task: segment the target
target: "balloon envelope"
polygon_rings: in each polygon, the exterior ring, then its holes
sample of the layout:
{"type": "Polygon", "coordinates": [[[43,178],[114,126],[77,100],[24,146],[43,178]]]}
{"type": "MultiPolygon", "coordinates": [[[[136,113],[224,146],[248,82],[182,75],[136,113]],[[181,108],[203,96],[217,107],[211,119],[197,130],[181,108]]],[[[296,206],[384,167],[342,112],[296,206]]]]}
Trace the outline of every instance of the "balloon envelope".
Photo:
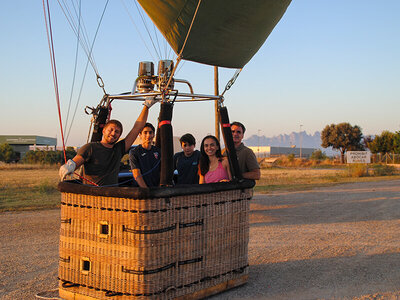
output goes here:
{"type": "Polygon", "coordinates": [[[182,59],[223,67],[236,68],[242,68],[254,55],[263,44],[285,12],[292,0],[202,0],[185,45],[185,40],[197,8],[198,0],[137,0],[167,40],[178,56],[181,52],[182,59]]]}

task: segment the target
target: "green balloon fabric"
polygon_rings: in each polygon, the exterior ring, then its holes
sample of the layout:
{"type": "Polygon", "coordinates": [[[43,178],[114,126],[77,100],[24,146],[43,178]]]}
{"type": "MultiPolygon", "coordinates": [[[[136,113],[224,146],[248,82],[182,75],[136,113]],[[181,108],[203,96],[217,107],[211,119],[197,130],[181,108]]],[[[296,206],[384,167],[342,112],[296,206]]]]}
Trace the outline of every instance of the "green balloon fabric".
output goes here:
{"type": "Polygon", "coordinates": [[[202,0],[199,7],[186,43],[185,40],[198,5],[199,0],[137,0],[167,40],[178,56],[181,52],[182,59],[217,66],[232,68],[242,68],[255,54],[263,44],[285,12],[292,0],[202,0]]]}

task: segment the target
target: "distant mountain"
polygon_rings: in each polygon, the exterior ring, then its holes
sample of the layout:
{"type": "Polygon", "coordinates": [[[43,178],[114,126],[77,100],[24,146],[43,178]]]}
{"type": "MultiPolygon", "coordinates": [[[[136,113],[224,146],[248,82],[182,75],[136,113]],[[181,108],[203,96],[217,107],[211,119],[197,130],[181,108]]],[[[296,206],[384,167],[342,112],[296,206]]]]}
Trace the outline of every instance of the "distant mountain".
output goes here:
{"type": "Polygon", "coordinates": [[[300,147],[300,142],[302,147],[307,148],[318,148],[324,150],[321,146],[321,133],[317,131],[311,136],[304,131],[300,133],[298,132],[293,132],[289,134],[282,134],[268,138],[269,137],[253,135],[243,141],[248,146],[272,146],[289,147],[293,146],[300,147]]]}
{"type": "Polygon", "coordinates": [[[293,146],[300,148],[300,136],[301,138],[301,146],[304,148],[312,148],[319,149],[327,155],[330,156],[335,156],[339,154],[339,151],[334,151],[331,147],[327,148],[323,148],[321,145],[321,133],[318,131],[311,135],[307,134],[306,131],[300,132],[293,132],[289,134],[282,134],[268,138],[264,136],[253,135],[246,139],[244,139],[244,144],[248,146],[268,146],[285,147],[289,147],[293,146]]]}

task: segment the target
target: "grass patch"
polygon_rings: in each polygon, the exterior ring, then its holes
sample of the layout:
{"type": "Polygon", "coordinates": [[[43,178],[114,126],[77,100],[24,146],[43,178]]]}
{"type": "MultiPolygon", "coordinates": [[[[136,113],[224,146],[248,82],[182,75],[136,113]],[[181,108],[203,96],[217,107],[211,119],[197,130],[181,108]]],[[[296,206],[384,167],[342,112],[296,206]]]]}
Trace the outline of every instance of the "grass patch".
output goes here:
{"type": "Polygon", "coordinates": [[[0,211],[23,210],[53,208],[59,207],[60,199],[60,194],[57,189],[58,180],[58,167],[54,166],[20,165],[13,165],[5,167],[3,165],[0,171],[0,211]]]}
{"type": "MultiPolygon", "coordinates": [[[[0,211],[24,210],[39,209],[56,208],[60,206],[60,194],[57,189],[58,180],[58,166],[25,165],[10,165],[0,165],[0,211]]],[[[342,183],[375,181],[386,180],[396,180],[400,179],[399,170],[391,166],[381,165],[372,165],[368,167],[369,176],[361,177],[351,177],[346,166],[336,166],[328,165],[317,168],[315,166],[303,167],[285,167],[279,166],[261,169],[261,179],[256,183],[255,192],[266,193],[279,190],[291,191],[308,190],[313,188],[334,185],[342,183]]]]}
{"type": "Polygon", "coordinates": [[[317,187],[324,187],[344,183],[361,182],[365,182],[400,179],[400,175],[398,175],[398,171],[391,174],[393,176],[367,176],[363,177],[355,176],[345,167],[333,168],[279,168],[267,168],[261,169],[261,179],[256,183],[255,192],[266,193],[279,190],[291,191],[308,190],[317,187]]]}

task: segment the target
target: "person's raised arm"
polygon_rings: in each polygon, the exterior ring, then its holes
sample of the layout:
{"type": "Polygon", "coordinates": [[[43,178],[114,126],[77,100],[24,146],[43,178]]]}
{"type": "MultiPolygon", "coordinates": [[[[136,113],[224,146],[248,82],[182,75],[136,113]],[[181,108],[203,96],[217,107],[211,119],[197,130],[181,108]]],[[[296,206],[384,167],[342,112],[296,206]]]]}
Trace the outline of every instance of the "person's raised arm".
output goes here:
{"type": "Polygon", "coordinates": [[[131,146],[136,139],[139,134],[147,121],[149,108],[159,100],[151,99],[146,99],[143,104],[144,106],[142,110],[133,127],[125,138],[125,151],[128,151],[131,146]]]}

